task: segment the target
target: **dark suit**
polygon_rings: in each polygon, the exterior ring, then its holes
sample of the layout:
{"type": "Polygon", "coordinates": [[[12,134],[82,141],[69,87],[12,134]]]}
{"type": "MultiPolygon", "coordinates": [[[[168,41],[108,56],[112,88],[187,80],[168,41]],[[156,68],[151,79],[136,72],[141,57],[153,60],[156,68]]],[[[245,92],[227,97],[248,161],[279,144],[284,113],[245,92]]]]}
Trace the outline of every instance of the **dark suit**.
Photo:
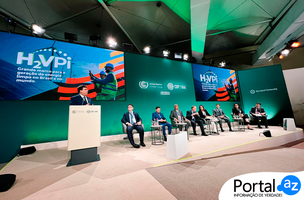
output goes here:
{"type": "Polygon", "coordinates": [[[246,114],[244,112],[241,108],[237,109],[234,107],[232,110],[233,115],[235,115],[240,116],[238,115],[243,114],[243,117],[242,118],[245,125],[250,124],[245,120],[249,118],[250,117],[246,114]]]}
{"type": "MultiPolygon", "coordinates": [[[[85,102],[85,101],[80,95],[79,93],[78,95],[76,95],[72,97],[71,97],[70,101],[70,105],[86,105],[85,102]]],[[[92,105],[92,101],[91,98],[90,98],[86,96],[87,100],[89,105],[92,105]]]]}
{"type": "Polygon", "coordinates": [[[142,126],[143,125],[136,125],[137,122],[142,122],[142,120],[137,113],[133,112],[134,117],[136,122],[131,122],[129,115],[131,113],[127,112],[125,114],[124,112],[123,118],[121,120],[122,123],[126,124],[127,128],[127,132],[128,138],[131,144],[132,145],[136,144],[134,142],[133,134],[132,133],[133,129],[136,129],[139,133],[140,139],[140,143],[143,143],[144,141],[144,130],[142,126]],[[127,125],[127,123],[129,123],[134,124],[131,126],[127,125]]]}
{"type": "Polygon", "coordinates": [[[219,120],[219,124],[222,131],[223,131],[222,124],[222,120],[223,120],[228,124],[229,130],[232,130],[231,127],[230,119],[226,116],[222,109],[217,109],[217,108],[213,110],[213,115],[219,120]],[[223,118],[219,118],[219,116],[223,116],[223,118]]]}
{"type": "Polygon", "coordinates": [[[265,127],[268,128],[267,117],[266,113],[264,109],[265,108],[259,107],[261,108],[252,107],[250,113],[253,117],[253,119],[257,121],[258,125],[258,127],[261,127],[261,121],[263,120],[265,123],[265,127]],[[265,113],[265,115],[261,116],[255,116],[256,112],[257,110],[257,113],[265,113]]]}
{"type": "MultiPolygon", "coordinates": [[[[173,127],[177,127],[176,122],[174,119],[180,120],[178,119],[181,118],[183,120],[187,123],[185,127],[185,131],[187,131],[189,126],[190,126],[190,122],[186,121],[185,120],[185,116],[184,118],[182,111],[178,110],[179,111],[173,110],[172,110],[170,114],[171,123],[173,127]],[[179,116],[178,114],[179,112],[179,116]]],[[[182,131],[182,127],[180,125],[179,130],[182,131]]]]}
{"type": "Polygon", "coordinates": [[[198,111],[200,117],[204,119],[207,117],[205,116],[210,116],[210,115],[206,109],[202,110],[206,113],[205,114],[200,110],[199,109],[199,113],[198,111]]]}
{"type": "Polygon", "coordinates": [[[191,126],[192,124],[194,134],[196,135],[196,123],[199,124],[201,131],[202,135],[206,134],[205,133],[204,128],[204,119],[203,119],[198,115],[191,116],[193,115],[191,114],[195,113],[191,110],[189,111],[187,111],[187,113],[186,117],[189,121],[190,119],[191,126]]]}
{"type": "MultiPolygon", "coordinates": [[[[163,135],[166,136],[165,128],[167,125],[168,129],[168,133],[169,135],[171,134],[172,126],[170,123],[166,122],[159,122],[159,125],[162,125],[163,135]]],[[[166,120],[166,119],[162,113],[159,113],[155,112],[153,113],[152,114],[152,119],[153,121],[160,120],[166,120]]]]}

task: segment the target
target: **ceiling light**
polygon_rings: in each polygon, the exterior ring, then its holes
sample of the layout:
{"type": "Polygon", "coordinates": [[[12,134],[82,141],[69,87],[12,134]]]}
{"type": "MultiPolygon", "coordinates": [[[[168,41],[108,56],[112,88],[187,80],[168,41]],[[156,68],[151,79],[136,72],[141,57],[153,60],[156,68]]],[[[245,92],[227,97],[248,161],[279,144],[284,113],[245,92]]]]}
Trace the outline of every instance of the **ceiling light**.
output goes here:
{"type": "Polygon", "coordinates": [[[163,50],[163,55],[164,57],[168,57],[170,53],[170,51],[168,50],[163,50]]]}
{"type": "Polygon", "coordinates": [[[222,60],[221,62],[220,60],[219,67],[225,67],[226,65],[226,64],[225,60],[222,60]]]}
{"type": "Polygon", "coordinates": [[[109,38],[108,41],[109,47],[113,48],[116,47],[117,43],[115,39],[111,38],[109,38]]]}
{"type": "Polygon", "coordinates": [[[36,24],[32,24],[32,27],[31,27],[34,34],[39,35],[43,35],[45,33],[45,29],[44,29],[38,25],[36,24]]]}
{"type": "Polygon", "coordinates": [[[146,48],[145,46],[143,50],[145,54],[149,54],[151,50],[150,46],[146,46],[146,48]]]}
{"type": "Polygon", "coordinates": [[[289,55],[290,51],[290,49],[283,49],[281,52],[281,53],[284,57],[289,55]]]}
{"type": "Polygon", "coordinates": [[[295,41],[291,43],[291,47],[294,48],[296,48],[300,46],[300,42],[295,41]]]}
{"type": "Polygon", "coordinates": [[[189,59],[189,55],[188,54],[184,54],[183,56],[183,60],[188,60],[189,59]]]}

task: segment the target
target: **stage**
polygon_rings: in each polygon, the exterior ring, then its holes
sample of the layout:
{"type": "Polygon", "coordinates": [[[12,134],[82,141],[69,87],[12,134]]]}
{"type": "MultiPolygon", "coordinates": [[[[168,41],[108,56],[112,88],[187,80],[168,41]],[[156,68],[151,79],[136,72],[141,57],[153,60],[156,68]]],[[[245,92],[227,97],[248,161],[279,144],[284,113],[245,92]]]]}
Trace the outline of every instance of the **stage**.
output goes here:
{"type": "MultiPolygon", "coordinates": [[[[204,160],[209,160],[230,156],[232,161],[233,156],[238,155],[246,155],[255,152],[261,152],[267,150],[280,150],[284,145],[289,144],[304,138],[303,130],[298,127],[296,131],[290,132],[285,131],[282,127],[268,127],[273,137],[270,139],[258,134],[266,129],[258,129],[254,126],[254,130],[247,130],[244,132],[232,132],[226,131],[217,136],[216,134],[206,137],[190,135],[189,143],[189,153],[181,159],[173,161],[166,158],[166,144],[162,145],[151,145],[151,136],[150,132],[145,132],[145,142],[147,146],[136,149],[131,146],[128,140],[123,140],[124,135],[107,136],[101,138],[101,145],[98,149],[101,161],[69,167],[65,167],[70,157],[67,151],[67,141],[39,144],[35,145],[37,152],[27,156],[17,157],[8,165],[3,170],[0,174],[12,173],[17,175],[17,180],[13,187],[8,191],[4,193],[0,193],[0,198],[7,199],[61,199],[138,199],[175,199],[179,196],[170,191],[169,186],[164,185],[157,175],[153,174],[154,169],[166,169],[162,167],[174,167],[177,162],[183,165],[185,172],[189,168],[195,169],[195,163],[204,160]]],[[[273,158],[287,162],[288,156],[283,153],[273,158]]],[[[290,167],[287,171],[292,171],[298,169],[290,167]]],[[[302,162],[298,157],[294,162],[302,162]]],[[[135,141],[138,142],[138,135],[135,135],[135,141]]],[[[196,170],[202,169],[201,164],[196,170]]],[[[175,175],[181,174],[181,170],[175,175]]],[[[226,168],[233,167],[232,164],[226,168]]],[[[263,164],[270,165],[273,163],[263,164]]]]}

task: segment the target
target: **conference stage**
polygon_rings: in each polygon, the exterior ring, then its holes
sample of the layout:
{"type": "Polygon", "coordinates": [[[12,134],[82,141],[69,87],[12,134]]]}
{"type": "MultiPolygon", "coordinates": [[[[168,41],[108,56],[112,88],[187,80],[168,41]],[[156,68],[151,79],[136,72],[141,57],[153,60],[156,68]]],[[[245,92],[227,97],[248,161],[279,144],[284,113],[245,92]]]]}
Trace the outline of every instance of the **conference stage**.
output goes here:
{"type": "MultiPolygon", "coordinates": [[[[99,162],[95,162],[69,167],[65,167],[69,159],[69,154],[67,150],[67,141],[36,144],[37,152],[27,156],[17,157],[3,169],[2,173],[12,173],[16,174],[18,178],[14,186],[8,191],[0,194],[0,198],[7,199],[57,199],[64,196],[68,198],[80,198],[85,194],[89,199],[123,198],[125,199],[136,198],[136,195],[145,194],[151,198],[159,199],[161,197],[167,199],[173,199],[171,194],[166,191],[147,171],[172,165],[179,164],[183,166],[184,170],[192,170],[197,167],[196,171],[203,167],[195,164],[197,161],[204,160],[210,162],[219,158],[224,158],[233,160],[233,156],[238,155],[245,156],[244,161],[254,152],[260,152],[262,156],[263,154],[273,150],[278,150],[304,138],[303,129],[299,128],[294,131],[289,132],[278,126],[270,126],[268,130],[270,130],[273,137],[267,138],[258,134],[267,129],[258,129],[254,126],[254,130],[247,130],[244,132],[228,132],[226,126],[226,131],[217,135],[215,134],[208,137],[195,136],[190,133],[190,137],[188,142],[189,148],[189,153],[179,160],[171,160],[166,158],[166,143],[163,145],[151,145],[151,132],[145,132],[145,141],[147,146],[139,149],[133,148],[127,140],[123,140],[124,135],[118,135],[101,137],[101,146],[97,149],[101,159],[99,162]],[[131,193],[127,192],[129,187],[138,189],[131,193]],[[79,191],[86,191],[85,193],[79,191]]],[[[135,140],[139,141],[138,134],[135,134],[135,140]]],[[[272,158],[281,160],[283,155],[280,154],[280,157],[272,158]]],[[[176,174],[178,176],[182,172],[177,169],[176,174]]],[[[215,186],[219,190],[221,185],[215,186]]],[[[273,165],[269,160],[268,164],[273,165]]]]}

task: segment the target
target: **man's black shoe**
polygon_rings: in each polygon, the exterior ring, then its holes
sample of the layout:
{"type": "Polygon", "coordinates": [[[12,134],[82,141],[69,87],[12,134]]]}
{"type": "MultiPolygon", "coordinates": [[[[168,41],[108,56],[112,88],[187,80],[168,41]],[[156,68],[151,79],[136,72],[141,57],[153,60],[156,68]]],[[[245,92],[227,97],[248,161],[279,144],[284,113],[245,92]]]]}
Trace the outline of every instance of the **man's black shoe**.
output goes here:
{"type": "Polygon", "coordinates": [[[145,144],[145,143],[144,144],[143,142],[139,144],[143,147],[147,146],[145,144]]]}
{"type": "Polygon", "coordinates": [[[126,140],[128,139],[128,136],[127,136],[122,139],[126,140]]]}
{"type": "Polygon", "coordinates": [[[194,133],[195,136],[199,134],[194,133]]]}
{"type": "Polygon", "coordinates": [[[140,148],[140,145],[136,144],[132,145],[134,148],[140,148]]]}
{"type": "Polygon", "coordinates": [[[265,126],[265,128],[268,128],[268,126],[265,126]]]}
{"type": "Polygon", "coordinates": [[[221,131],[222,132],[224,132],[223,128],[221,131]]]}
{"type": "Polygon", "coordinates": [[[233,132],[235,132],[231,129],[228,131],[233,132]]]}
{"type": "Polygon", "coordinates": [[[164,141],[167,141],[167,138],[164,134],[164,141]]]}
{"type": "Polygon", "coordinates": [[[209,136],[206,134],[202,134],[202,136],[209,136]]]}
{"type": "Polygon", "coordinates": [[[260,125],[258,128],[262,129],[262,127],[260,125]]]}

